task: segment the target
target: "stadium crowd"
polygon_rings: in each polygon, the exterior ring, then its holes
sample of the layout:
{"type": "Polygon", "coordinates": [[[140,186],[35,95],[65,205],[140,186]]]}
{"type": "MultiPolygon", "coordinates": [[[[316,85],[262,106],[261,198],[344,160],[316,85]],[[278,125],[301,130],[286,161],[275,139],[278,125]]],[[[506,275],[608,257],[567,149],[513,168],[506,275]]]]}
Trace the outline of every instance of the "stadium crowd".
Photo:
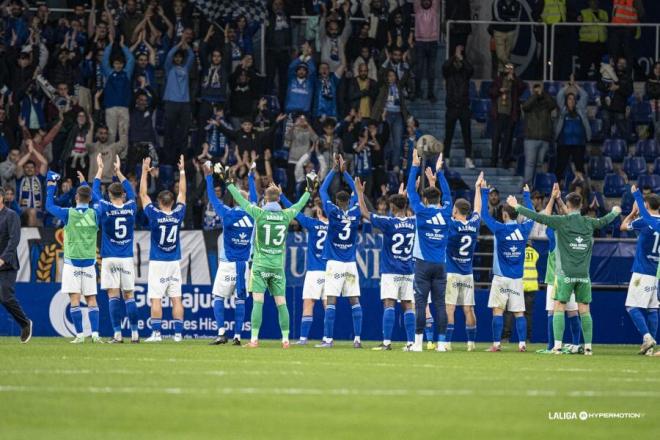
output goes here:
{"type": "MultiPolygon", "coordinates": [[[[468,20],[472,15],[468,1],[415,0],[327,1],[269,1],[265,31],[265,67],[260,73],[255,57],[260,24],[244,15],[226,17],[217,24],[194,12],[193,3],[182,0],[112,0],[70,1],[71,13],[54,17],[45,3],[5,0],[2,4],[4,34],[0,75],[0,177],[8,205],[21,214],[24,226],[58,226],[58,220],[44,212],[46,170],[60,172],[59,206],[71,206],[77,185],[97,174],[95,156],[100,153],[109,171],[116,155],[120,155],[126,176],[134,187],[139,183],[142,158],[150,156],[155,166],[149,178],[149,194],[176,187],[178,154],[185,154],[190,205],[184,222],[186,228],[220,229],[219,218],[206,198],[203,164],[207,161],[227,163],[244,188],[253,163],[260,190],[275,182],[292,198],[302,194],[305,174],[313,169],[323,178],[338,152],[347,159],[349,172],[366,182],[365,194],[371,205],[383,213],[387,208],[384,196],[395,193],[411,167],[412,148],[424,130],[409,110],[412,100],[436,102],[435,87],[441,19],[468,20]]],[[[488,124],[492,133],[491,166],[510,167],[518,132],[524,130],[524,181],[539,190],[536,197],[548,196],[553,180],[566,181],[564,190],[579,188],[589,200],[595,215],[608,209],[606,197],[622,196],[627,179],[646,174],[646,162],[659,156],[653,136],[660,78],[660,64],[648,79],[643,109],[635,108],[629,46],[635,37],[627,28],[604,33],[587,25],[578,33],[594,68],[579,79],[598,78],[596,87],[588,90],[572,78],[565,84],[530,86],[515,76],[510,60],[513,25],[505,24],[521,16],[518,0],[495,0],[493,7],[493,40],[499,74],[487,87],[488,124]],[[553,144],[558,145],[554,158],[556,178],[536,172],[553,144]],[[604,123],[598,132],[604,143],[594,148],[593,109],[604,123]],[[641,134],[633,116],[646,108],[649,130],[641,134]],[[610,61],[594,57],[590,44],[604,47],[609,40],[610,61]],[[605,191],[595,183],[595,170],[607,175],[605,191]],[[628,159],[628,141],[642,141],[628,159]],[[608,194],[608,181],[617,187],[608,194]],[[623,138],[624,145],[609,138],[623,138]],[[624,166],[611,166],[620,159],[624,166]]],[[[483,101],[472,79],[472,67],[463,53],[471,25],[456,25],[451,28],[451,56],[441,69],[447,87],[445,157],[451,157],[451,142],[457,121],[461,124],[467,167],[473,169],[471,129],[474,101],[483,101]]],[[[620,0],[608,17],[614,23],[635,22],[645,15],[640,1],[620,0]],[[621,21],[632,8],[635,16],[621,21]]],[[[534,18],[547,23],[570,20],[572,12],[562,0],[546,0],[534,18]]],[[[605,19],[595,0],[573,18],[585,22],[605,19]]],[[[648,191],[660,189],[660,180],[649,173],[639,185],[648,191]]],[[[453,189],[466,187],[459,177],[449,181],[453,189]]],[[[137,227],[145,227],[147,218],[140,215],[137,227]]],[[[489,200],[495,209],[499,204],[495,193],[489,200]]],[[[113,180],[110,172],[102,177],[106,185],[113,180]]],[[[338,178],[331,188],[335,192],[342,183],[338,178]]]]}

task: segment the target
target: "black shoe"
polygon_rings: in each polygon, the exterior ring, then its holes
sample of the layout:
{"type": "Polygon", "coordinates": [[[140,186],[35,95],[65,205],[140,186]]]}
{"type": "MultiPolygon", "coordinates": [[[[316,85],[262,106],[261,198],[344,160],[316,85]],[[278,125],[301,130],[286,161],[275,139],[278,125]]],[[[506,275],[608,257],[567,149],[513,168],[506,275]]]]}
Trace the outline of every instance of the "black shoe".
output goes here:
{"type": "Polygon", "coordinates": [[[124,343],[123,339],[117,339],[114,337],[107,342],[110,344],[122,344],[124,343]]]}
{"type": "Polygon", "coordinates": [[[234,338],[232,344],[232,345],[237,346],[241,346],[241,340],[238,338],[234,338]]]}
{"type": "Polygon", "coordinates": [[[391,351],[392,349],[391,344],[384,345],[386,344],[382,343],[379,346],[372,348],[372,350],[377,351],[391,351]]]}
{"type": "Polygon", "coordinates": [[[131,339],[131,344],[136,344],[140,343],[140,339],[131,339]]]}
{"type": "Polygon", "coordinates": [[[437,101],[437,99],[434,94],[429,94],[427,98],[428,99],[430,103],[436,103],[437,101]]]}
{"type": "Polygon", "coordinates": [[[227,337],[224,335],[219,335],[221,336],[217,336],[213,341],[208,344],[210,345],[217,345],[226,344],[227,342],[227,337]]]}
{"type": "Polygon", "coordinates": [[[29,325],[27,325],[21,329],[20,340],[21,343],[28,343],[32,336],[33,324],[31,320],[30,319],[28,324],[29,325]]]}

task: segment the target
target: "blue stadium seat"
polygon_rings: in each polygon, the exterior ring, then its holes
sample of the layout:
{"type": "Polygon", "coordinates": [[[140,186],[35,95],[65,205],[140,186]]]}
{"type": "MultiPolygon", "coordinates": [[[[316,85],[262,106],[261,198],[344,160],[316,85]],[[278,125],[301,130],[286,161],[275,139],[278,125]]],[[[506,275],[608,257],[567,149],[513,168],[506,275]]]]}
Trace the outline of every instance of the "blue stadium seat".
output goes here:
{"type": "Polygon", "coordinates": [[[471,99],[475,99],[479,98],[479,93],[477,89],[475,81],[471,80],[469,84],[469,98],[471,99]]]}
{"type": "Polygon", "coordinates": [[[273,178],[275,182],[276,183],[284,188],[286,188],[288,183],[287,173],[286,169],[282,168],[275,168],[273,178]]]}
{"type": "Polygon", "coordinates": [[[592,134],[591,142],[600,142],[604,140],[605,135],[603,131],[603,123],[602,119],[590,119],[589,121],[592,134]]]}
{"type": "Polygon", "coordinates": [[[267,100],[267,109],[270,114],[279,114],[281,111],[279,100],[277,96],[271,95],[267,95],[263,97],[267,100]]]}
{"type": "Polygon", "coordinates": [[[635,201],[634,197],[630,191],[630,185],[626,185],[622,196],[621,203],[622,215],[629,215],[632,210],[633,205],[635,201]]]}
{"type": "Polygon", "coordinates": [[[647,187],[651,188],[653,192],[660,192],[660,175],[652,174],[641,174],[638,179],[638,187],[643,188],[647,187]]]}
{"type": "Polygon", "coordinates": [[[289,151],[286,149],[278,149],[274,151],[273,150],[272,157],[273,159],[281,161],[286,162],[288,161],[289,151]]]}
{"type": "Polygon", "coordinates": [[[586,91],[589,96],[589,104],[592,105],[596,103],[596,98],[600,96],[600,92],[598,91],[596,85],[598,84],[594,81],[586,81],[579,84],[586,91]]]}
{"type": "Polygon", "coordinates": [[[638,141],[635,148],[635,156],[642,157],[647,161],[653,161],[660,156],[660,149],[655,139],[647,139],[638,141]]]}
{"type": "Polygon", "coordinates": [[[613,162],[622,162],[626,155],[627,145],[625,140],[619,139],[605,139],[603,145],[603,155],[607,156],[611,158],[613,162]]]}
{"type": "Polygon", "coordinates": [[[479,97],[482,99],[490,99],[490,89],[492,85],[492,81],[489,81],[485,80],[481,82],[479,90],[479,97]]]}
{"type": "Polygon", "coordinates": [[[561,82],[555,81],[548,81],[544,83],[544,90],[552,96],[555,97],[562,86],[561,82]]]}
{"type": "Polygon", "coordinates": [[[650,102],[646,101],[636,101],[631,105],[631,117],[632,121],[636,124],[650,124],[652,121],[652,110],[650,102]]]}
{"type": "Polygon", "coordinates": [[[638,176],[646,172],[646,163],[644,158],[640,157],[625,157],[623,164],[623,170],[627,175],[629,179],[637,179],[638,176]]]}
{"type": "Polygon", "coordinates": [[[489,118],[491,103],[491,99],[475,99],[471,101],[471,106],[472,116],[476,121],[481,122],[486,122],[489,118]]]}
{"type": "Polygon", "coordinates": [[[660,175],[660,157],[659,157],[655,159],[653,166],[653,173],[657,175],[660,175]]]}
{"type": "Polygon", "coordinates": [[[617,174],[606,174],[604,181],[604,186],[603,190],[605,197],[621,197],[625,189],[625,179],[621,176],[617,174]]]}
{"type": "Polygon", "coordinates": [[[461,174],[458,172],[451,169],[445,169],[445,177],[448,181],[455,180],[461,180],[461,174]]]}
{"type": "Polygon", "coordinates": [[[540,192],[545,196],[551,193],[553,185],[558,181],[555,175],[551,173],[537,173],[535,180],[533,189],[540,192]]]}
{"type": "Polygon", "coordinates": [[[604,156],[595,156],[590,158],[589,163],[589,175],[592,179],[597,180],[603,180],[605,176],[613,171],[613,167],[611,158],[604,156]]]}

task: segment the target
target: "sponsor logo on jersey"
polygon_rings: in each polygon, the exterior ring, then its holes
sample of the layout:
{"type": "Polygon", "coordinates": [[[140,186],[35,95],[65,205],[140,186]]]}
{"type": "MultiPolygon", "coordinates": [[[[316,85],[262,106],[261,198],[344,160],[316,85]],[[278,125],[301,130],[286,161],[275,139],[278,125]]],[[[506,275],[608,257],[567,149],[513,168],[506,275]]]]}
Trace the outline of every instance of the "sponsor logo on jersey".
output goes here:
{"type": "Polygon", "coordinates": [[[568,245],[574,250],[579,251],[585,251],[588,247],[588,242],[585,242],[585,238],[584,240],[583,238],[579,236],[575,238],[574,242],[572,242],[568,245]]]}
{"type": "Polygon", "coordinates": [[[505,240],[510,241],[523,241],[524,239],[523,235],[522,234],[519,229],[515,229],[511,234],[506,237],[505,236],[505,240]]]}
{"type": "Polygon", "coordinates": [[[245,227],[243,228],[253,227],[253,224],[249,216],[245,215],[247,216],[244,216],[239,220],[237,222],[233,223],[233,226],[238,227],[245,227]]]}
{"type": "Polygon", "coordinates": [[[426,221],[427,224],[440,225],[446,225],[446,223],[441,213],[438,213],[431,218],[427,220],[426,221]]]}

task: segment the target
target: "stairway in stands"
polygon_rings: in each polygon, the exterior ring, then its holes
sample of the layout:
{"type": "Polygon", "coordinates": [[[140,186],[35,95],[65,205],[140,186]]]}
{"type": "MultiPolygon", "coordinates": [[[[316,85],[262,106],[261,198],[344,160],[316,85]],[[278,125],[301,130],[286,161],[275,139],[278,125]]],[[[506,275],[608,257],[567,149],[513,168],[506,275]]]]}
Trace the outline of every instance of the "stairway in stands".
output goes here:
{"type": "MultiPolygon", "coordinates": [[[[491,139],[481,137],[484,130],[484,124],[479,124],[473,120],[471,125],[473,144],[473,158],[476,168],[472,169],[465,168],[465,151],[463,145],[460,125],[457,124],[454,134],[449,165],[452,170],[458,172],[469,187],[473,189],[477,177],[480,171],[484,171],[489,184],[498,189],[503,199],[509,194],[518,194],[522,185],[522,177],[515,175],[514,170],[507,170],[490,167],[491,147],[491,139]]],[[[445,60],[445,47],[443,43],[439,47],[435,92],[438,101],[433,105],[425,99],[409,103],[409,110],[419,121],[421,130],[426,134],[431,134],[439,140],[444,142],[445,128],[445,88],[442,76],[441,67],[445,60]]],[[[426,97],[426,83],[421,86],[426,97]]]]}

